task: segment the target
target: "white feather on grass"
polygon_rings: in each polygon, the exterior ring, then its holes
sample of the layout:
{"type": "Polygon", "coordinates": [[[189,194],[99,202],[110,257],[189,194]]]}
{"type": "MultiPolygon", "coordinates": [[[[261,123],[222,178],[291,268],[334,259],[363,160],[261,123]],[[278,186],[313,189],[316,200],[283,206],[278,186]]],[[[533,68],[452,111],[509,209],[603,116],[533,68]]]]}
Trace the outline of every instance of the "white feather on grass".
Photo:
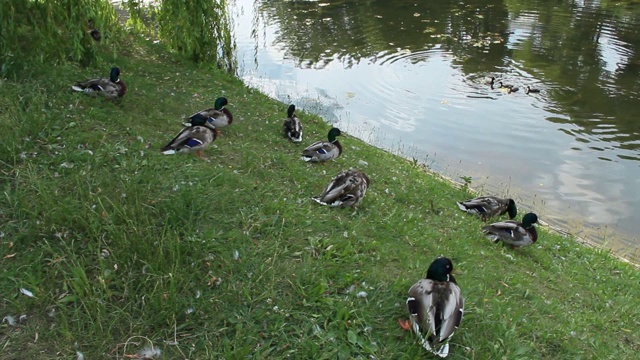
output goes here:
{"type": "Polygon", "coordinates": [[[162,353],[161,349],[152,345],[144,348],[139,351],[137,355],[139,359],[153,359],[160,358],[162,353]]]}
{"type": "Polygon", "coordinates": [[[5,321],[10,326],[15,326],[16,324],[16,322],[15,317],[14,317],[11,315],[6,315],[2,320],[3,324],[5,321]]]}

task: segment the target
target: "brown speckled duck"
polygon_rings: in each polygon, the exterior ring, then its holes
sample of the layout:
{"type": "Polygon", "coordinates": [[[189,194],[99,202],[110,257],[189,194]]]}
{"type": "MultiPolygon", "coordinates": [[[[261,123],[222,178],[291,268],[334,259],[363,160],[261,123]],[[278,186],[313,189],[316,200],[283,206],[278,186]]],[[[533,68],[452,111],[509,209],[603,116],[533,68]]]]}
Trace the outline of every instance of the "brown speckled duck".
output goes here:
{"type": "Polygon", "coordinates": [[[334,177],[322,193],[312,199],[322,205],[346,207],[349,206],[355,209],[360,203],[364,197],[370,183],[368,176],[362,171],[355,169],[351,169],[340,172],[336,177],[334,177]]]}
{"type": "Polygon", "coordinates": [[[302,137],[303,131],[301,122],[299,118],[295,114],[296,106],[292,104],[288,107],[287,114],[287,118],[284,120],[283,127],[284,134],[293,142],[297,143],[302,141],[302,137]]]}
{"type": "Polygon", "coordinates": [[[492,196],[484,196],[460,202],[457,202],[458,207],[469,214],[477,216],[484,221],[487,221],[490,217],[499,216],[508,213],[511,220],[517,215],[517,208],[513,199],[505,199],[492,196]]]}

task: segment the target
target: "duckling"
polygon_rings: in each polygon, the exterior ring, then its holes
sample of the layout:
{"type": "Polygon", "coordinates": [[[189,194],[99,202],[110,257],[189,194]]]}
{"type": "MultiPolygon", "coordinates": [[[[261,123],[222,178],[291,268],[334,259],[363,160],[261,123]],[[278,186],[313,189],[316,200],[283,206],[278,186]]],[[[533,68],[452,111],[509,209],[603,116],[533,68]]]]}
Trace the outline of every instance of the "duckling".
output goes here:
{"type": "Polygon", "coordinates": [[[538,89],[532,88],[531,87],[527,85],[525,88],[525,94],[534,93],[539,93],[542,92],[538,89]]]}
{"type": "Polygon", "coordinates": [[[499,89],[506,90],[506,91],[508,94],[516,92],[520,89],[519,88],[509,84],[503,84],[503,82],[501,80],[499,83],[499,89]]]}

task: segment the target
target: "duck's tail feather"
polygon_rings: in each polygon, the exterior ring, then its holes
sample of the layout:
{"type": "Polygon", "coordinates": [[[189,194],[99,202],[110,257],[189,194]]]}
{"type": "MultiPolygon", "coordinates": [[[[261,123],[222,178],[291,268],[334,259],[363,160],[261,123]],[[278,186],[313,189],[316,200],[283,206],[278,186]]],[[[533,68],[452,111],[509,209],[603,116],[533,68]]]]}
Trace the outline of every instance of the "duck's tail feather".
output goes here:
{"type": "Polygon", "coordinates": [[[432,350],[433,353],[438,356],[443,358],[448,356],[449,352],[449,344],[447,343],[445,343],[437,349],[432,350]]]}
{"type": "Polygon", "coordinates": [[[172,155],[177,153],[178,152],[174,149],[172,149],[168,150],[162,151],[162,154],[168,155],[172,155]]]}
{"type": "Polygon", "coordinates": [[[487,230],[483,229],[482,231],[484,232],[486,237],[491,241],[494,243],[496,243],[500,241],[500,237],[498,235],[491,232],[487,230]]]}
{"type": "Polygon", "coordinates": [[[77,85],[73,85],[72,87],[71,85],[72,90],[79,92],[84,92],[84,89],[77,85]]]}
{"type": "Polygon", "coordinates": [[[296,137],[296,134],[291,132],[288,132],[287,135],[292,142],[297,143],[301,142],[302,140],[302,133],[299,133],[296,137]]]}
{"type": "Polygon", "coordinates": [[[332,205],[321,200],[319,196],[315,196],[311,198],[313,199],[311,200],[313,200],[319,204],[324,205],[326,206],[330,205],[332,205]]]}
{"type": "Polygon", "coordinates": [[[430,343],[426,337],[420,336],[419,335],[420,342],[424,349],[440,357],[444,358],[448,356],[449,354],[449,346],[448,342],[445,343],[436,348],[432,347],[430,343]]]}

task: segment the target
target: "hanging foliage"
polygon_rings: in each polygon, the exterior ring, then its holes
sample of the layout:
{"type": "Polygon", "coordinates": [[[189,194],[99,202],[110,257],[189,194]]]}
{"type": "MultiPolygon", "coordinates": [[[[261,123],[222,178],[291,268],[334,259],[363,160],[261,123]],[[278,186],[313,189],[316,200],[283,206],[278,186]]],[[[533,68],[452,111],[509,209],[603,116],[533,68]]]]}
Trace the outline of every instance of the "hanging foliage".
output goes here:
{"type": "MultiPolygon", "coordinates": [[[[0,5],[0,67],[3,76],[32,61],[40,63],[54,63],[60,61],[71,61],[87,65],[98,58],[97,50],[101,43],[112,42],[117,39],[118,17],[112,0],[1,0],[0,5]]],[[[230,71],[235,70],[235,62],[233,58],[233,44],[226,0],[126,0],[123,8],[129,12],[129,24],[139,30],[145,29],[151,31],[163,41],[169,48],[187,56],[195,61],[214,63],[230,71]]]]}
{"type": "Polygon", "coordinates": [[[137,29],[145,28],[154,32],[169,48],[187,56],[195,61],[216,63],[220,66],[231,71],[235,68],[233,57],[234,44],[232,39],[230,19],[228,15],[226,0],[160,0],[154,1],[128,0],[127,7],[130,14],[129,24],[137,29]]]}
{"type": "Polygon", "coordinates": [[[0,61],[3,75],[7,74],[11,69],[33,60],[41,63],[68,60],[83,63],[88,63],[96,59],[96,47],[102,42],[109,42],[108,35],[117,25],[117,19],[115,11],[109,0],[2,0],[0,4],[0,61]]]}

